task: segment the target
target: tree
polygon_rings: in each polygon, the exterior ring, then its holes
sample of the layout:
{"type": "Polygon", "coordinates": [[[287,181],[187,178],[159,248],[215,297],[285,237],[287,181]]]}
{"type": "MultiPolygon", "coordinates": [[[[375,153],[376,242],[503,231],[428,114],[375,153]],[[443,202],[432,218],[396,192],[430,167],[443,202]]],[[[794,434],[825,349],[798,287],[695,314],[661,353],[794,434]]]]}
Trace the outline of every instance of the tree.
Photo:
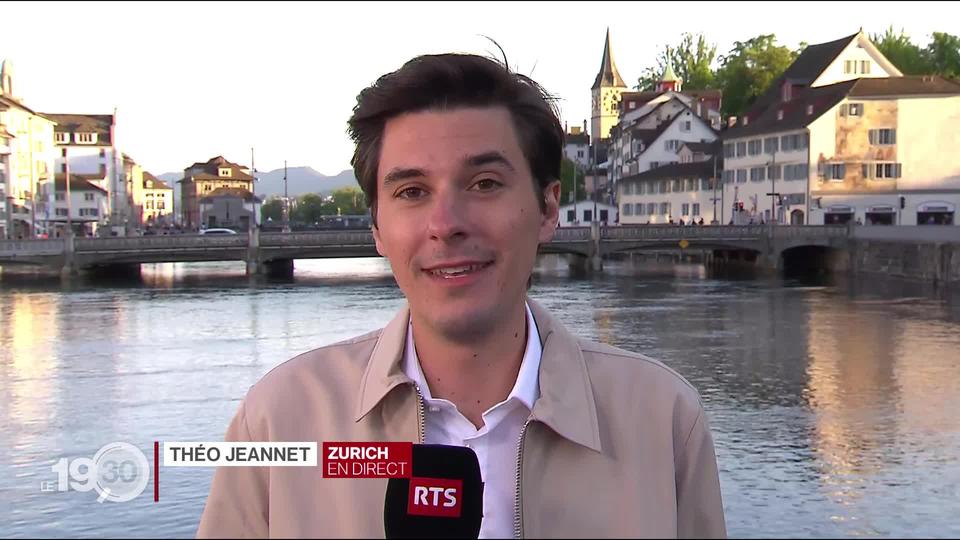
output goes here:
{"type": "Polygon", "coordinates": [[[942,32],[933,32],[931,42],[924,51],[928,62],[934,74],[949,78],[956,78],[960,77],[960,37],[942,32]]]}
{"type": "Polygon", "coordinates": [[[917,75],[931,73],[931,68],[926,53],[920,46],[913,43],[908,35],[902,30],[897,34],[891,25],[882,35],[871,35],[870,38],[881,53],[905,75],[917,75]]]}
{"type": "Polygon", "coordinates": [[[785,46],[777,45],[775,35],[765,34],[750,39],[745,42],[736,41],[729,53],[720,58],[720,67],[716,76],[723,93],[723,112],[728,115],[740,115],[784,72],[799,54],[785,46]]]}
{"type": "Polygon", "coordinates": [[[294,221],[312,224],[320,221],[320,217],[325,215],[324,208],[325,204],[321,195],[312,193],[308,193],[300,197],[295,211],[293,217],[294,221]]]}
{"type": "Polygon", "coordinates": [[[667,64],[671,66],[682,82],[682,88],[690,90],[701,90],[713,87],[715,76],[713,68],[717,47],[713,44],[709,44],[702,32],[696,36],[686,32],[678,45],[672,46],[666,45],[657,58],[657,66],[646,68],[638,81],[637,90],[654,90],[665,71],[667,64]]]}
{"type": "Polygon", "coordinates": [[[262,219],[265,220],[282,220],[283,216],[283,203],[282,199],[276,198],[271,198],[262,205],[261,209],[262,219]]]}
{"type": "Polygon", "coordinates": [[[334,190],[332,194],[333,200],[334,214],[341,215],[355,215],[364,214],[367,210],[365,201],[365,197],[359,189],[351,187],[334,190]]]}
{"type": "Polygon", "coordinates": [[[576,179],[576,193],[578,200],[582,200],[586,197],[585,182],[585,176],[583,172],[579,171],[576,163],[564,157],[561,163],[561,194],[560,203],[561,205],[573,202],[573,197],[574,193],[573,186],[574,179],[576,179]]]}

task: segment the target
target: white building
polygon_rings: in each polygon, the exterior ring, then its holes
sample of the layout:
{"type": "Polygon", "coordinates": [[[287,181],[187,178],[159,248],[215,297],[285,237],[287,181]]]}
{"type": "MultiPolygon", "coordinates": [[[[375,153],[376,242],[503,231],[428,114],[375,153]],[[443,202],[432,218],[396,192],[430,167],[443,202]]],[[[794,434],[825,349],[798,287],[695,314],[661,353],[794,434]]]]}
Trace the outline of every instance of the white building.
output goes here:
{"type": "Polygon", "coordinates": [[[6,59],[0,68],[0,238],[28,238],[48,233],[50,212],[50,207],[46,198],[53,188],[54,160],[54,123],[25,105],[15,93],[12,64],[6,59]]]}
{"type": "Polygon", "coordinates": [[[591,160],[590,149],[590,137],[586,130],[586,120],[584,120],[584,129],[575,126],[567,132],[565,136],[564,155],[567,159],[575,163],[581,170],[585,170],[589,167],[591,160]]]}
{"type": "Polygon", "coordinates": [[[731,204],[743,204],[744,214],[738,218],[769,222],[822,224],[855,221],[869,225],[892,224],[956,224],[955,213],[960,201],[960,148],[956,127],[960,121],[960,84],[931,76],[903,77],[877,50],[861,32],[842,40],[809,47],[756,106],[736,126],[724,132],[724,186],[731,204]]]}
{"type": "Polygon", "coordinates": [[[108,192],[108,211],[100,218],[101,224],[110,227],[110,234],[123,236],[131,233],[136,226],[135,217],[132,210],[132,194],[128,192],[124,173],[122,153],[119,149],[117,127],[115,114],[102,115],[45,113],[45,116],[56,122],[55,135],[58,152],[56,164],[58,174],[66,172],[63,153],[66,149],[69,162],[69,173],[83,175],[108,192]]]}
{"type": "Polygon", "coordinates": [[[579,226],[589,226],[596,216],[601,224],[608,225],[616,225],[619,221],[618,210],[617,206],[588,200],[583,200],[576,203],[572,203],[559,207],[559,217],[558,226],[562,227],[579,226]]]}
{"type": "Polygon", "coordinates": [[[59,172],[56,176],[56,190],[54,208],[53,226],[50,235],[54,237],[61,237],[65,235],[68,222],[72,226],[74,234],[78,236],[90,236],[103,234],[99,229],[103,215],[109,211],[108,198],[108,192],[94,182],[81,175],[70,174],[69,205],[67,201],[67,192],[66,175],[59,172]]]}

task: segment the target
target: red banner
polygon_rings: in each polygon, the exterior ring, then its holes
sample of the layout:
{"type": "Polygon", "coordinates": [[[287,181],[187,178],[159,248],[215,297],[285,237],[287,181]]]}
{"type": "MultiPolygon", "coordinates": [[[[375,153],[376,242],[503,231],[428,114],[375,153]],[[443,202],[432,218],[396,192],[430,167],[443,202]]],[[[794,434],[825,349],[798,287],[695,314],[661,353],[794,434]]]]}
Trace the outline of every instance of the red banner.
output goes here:
{"type": "Polygon", "coordinates": [[[410,478],[412,474],[412,443],[408,442],[323,442],[323,478],[410,478]]]}

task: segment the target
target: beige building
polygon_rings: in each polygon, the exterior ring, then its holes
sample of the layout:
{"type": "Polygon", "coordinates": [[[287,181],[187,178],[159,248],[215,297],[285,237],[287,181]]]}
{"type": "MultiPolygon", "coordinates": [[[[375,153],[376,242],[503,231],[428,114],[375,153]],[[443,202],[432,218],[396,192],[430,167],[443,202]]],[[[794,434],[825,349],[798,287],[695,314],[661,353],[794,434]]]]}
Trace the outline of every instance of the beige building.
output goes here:
{"type": "Polygon", "coordinates": [[[166,226],[174,224],[173,188],[141,167],[138,163],[125,153],[123,159],[126,188],[131,197],[132,214],[138,227],[166,226]]]}
{"type": "MultiPolygon", "coordinates": [[[[254,178],[250,173],[249,169],[228,161],[221,155],[204,162],[195,163],[184,170],[184,178],[179,181],[181,185],[181,213],[183,226],[189,229],[198,229],[206,225],[201,217],[200,199],[211,194],[216,190],[222,188],[233,188],[253,194],[253,188],[254,178]]],[[[244,194],[241,199],[247,199],[244,194]]]]}
{"type": "Polygon", "coordinates": [[[738,124],[724,133],[724,186],[729,200],[743,205],[743,212],[737,212],[735,221],[824,224],[859,223],[866,225],[955,225],[960,198],[960,138],[956,127],[960,124],[960,84],[934,76],[904,76],[885,59],[861,32],[843,39],[810,47],[765,95],[765,104],[754,108],[738,124]]]}
{"type": "Polygon", "coordinates": [[[28,238],[50,233],[54,184],[53,180],[55,156],[54,139],[54,122],[26,106],[15,92],[12,64],[6,59],[0,68],[0,238],[28,238]]]}

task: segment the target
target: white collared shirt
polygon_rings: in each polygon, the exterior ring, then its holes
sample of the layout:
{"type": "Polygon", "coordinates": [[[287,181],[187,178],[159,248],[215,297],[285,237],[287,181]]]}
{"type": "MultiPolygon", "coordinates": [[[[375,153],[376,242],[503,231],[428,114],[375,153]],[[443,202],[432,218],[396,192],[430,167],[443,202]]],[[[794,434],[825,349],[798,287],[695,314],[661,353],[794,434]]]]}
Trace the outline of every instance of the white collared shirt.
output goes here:
{"type": "Polygon", "coordinates": [[[425,426],[424,443],[471,447],[477,455],[484,484],[483,501],[483,518],[479,538],[512,538],[514,533],[514,523],[517,455],[520,433],[539,395],[538,377],[542,351],[539,334],[530,307],[525,305],[527,320],[527,342],[516,382],[507,398],[482,414],[484,424],[479,430],[461,414],[451,401],[433,398],[422,372],[413,340],[412,323],[408,323],[407,335],[403,360],[403,372],[418,385],[424,400],[425,426]]]}

